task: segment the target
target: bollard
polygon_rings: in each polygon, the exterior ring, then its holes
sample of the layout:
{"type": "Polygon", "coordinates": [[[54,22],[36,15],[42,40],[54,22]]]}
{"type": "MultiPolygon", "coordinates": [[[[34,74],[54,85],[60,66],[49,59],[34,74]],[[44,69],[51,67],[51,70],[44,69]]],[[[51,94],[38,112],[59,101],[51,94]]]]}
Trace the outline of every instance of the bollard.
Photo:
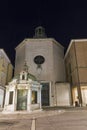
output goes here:
{"type": "Polygon", "coordinates": [[[37,118],[33,117],[31,126],[31,130],[36,130],[36,119],[37,118]]]}

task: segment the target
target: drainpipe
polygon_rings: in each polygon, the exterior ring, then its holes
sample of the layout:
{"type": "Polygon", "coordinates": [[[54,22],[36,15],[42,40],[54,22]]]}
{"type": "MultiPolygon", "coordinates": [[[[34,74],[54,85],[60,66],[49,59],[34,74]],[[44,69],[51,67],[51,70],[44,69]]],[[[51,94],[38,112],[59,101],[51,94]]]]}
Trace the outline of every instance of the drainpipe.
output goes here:
{"type": "Polygon", "coordinates": [[[82,106],[82,98],[80,85],[79,73],[78,66],[77,58],[76,51],[75,43],[74,41],[74,46],[75,52],[76,62],[77,74],[78,81],[77,88],[79,101],[79,105],[82,106]]]}

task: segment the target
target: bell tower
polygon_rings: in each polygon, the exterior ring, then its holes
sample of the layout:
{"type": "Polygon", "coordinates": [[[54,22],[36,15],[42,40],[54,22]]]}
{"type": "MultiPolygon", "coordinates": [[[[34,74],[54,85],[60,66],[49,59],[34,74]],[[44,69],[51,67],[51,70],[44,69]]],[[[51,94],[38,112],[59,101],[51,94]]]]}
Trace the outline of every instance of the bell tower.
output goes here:
{"type": "Polygon", "coordinates": [[[39,26],[35,28],[35,33],[34,38],[46,38],[45,29],[41,26],[39,26]]]}

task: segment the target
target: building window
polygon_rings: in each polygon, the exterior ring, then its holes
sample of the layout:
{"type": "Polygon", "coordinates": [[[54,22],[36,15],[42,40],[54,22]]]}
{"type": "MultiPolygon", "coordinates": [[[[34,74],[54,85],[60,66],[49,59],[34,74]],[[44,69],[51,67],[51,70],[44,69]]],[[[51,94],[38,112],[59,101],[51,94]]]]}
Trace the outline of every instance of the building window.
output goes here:
{"type": "Polygon", "coordinates": [[[36,104],[37,102],[37,91],[32,91],[32,104],[36,104]]]}
{"type": "Polygon", "coordinates": [[[42,29],[40,27],[39,29],[39,34],[43,33],[42,32],[42,29]]]}
{"type": "Polygon", "coordinates": [[[5,64],[4,63],[4,57],[2,57],[0,58],[1,60],[1,64],[3,68],[5,64]]]}
{"type": "Polygon", "coordinates": [[[25,78],[25,75],[22,75],[22,80],[26,79],[25,78]]]}
{"type": "Polygon", "coordinates": [[[13,102],[13,92],[12,90],[9,94],[9,104],[12,104],[13,102]]]}

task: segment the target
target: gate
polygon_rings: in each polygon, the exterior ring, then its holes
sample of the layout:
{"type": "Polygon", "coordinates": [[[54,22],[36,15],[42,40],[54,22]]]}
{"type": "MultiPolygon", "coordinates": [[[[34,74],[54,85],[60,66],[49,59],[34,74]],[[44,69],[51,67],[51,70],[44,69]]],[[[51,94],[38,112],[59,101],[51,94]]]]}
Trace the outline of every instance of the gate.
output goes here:
{"type": "Polygon", "coordinates": [[[17,91],[17,110],[27,110],[27,93],[28,91],[24,89],[20,90],[22,89],[18,90],[17,91]]]}
{"type": "Polygon", "coordinates": [[[49,83],[41,83],[42,87],[41,94],[41,98],[42,106],[49,106],[49,83]]]}

